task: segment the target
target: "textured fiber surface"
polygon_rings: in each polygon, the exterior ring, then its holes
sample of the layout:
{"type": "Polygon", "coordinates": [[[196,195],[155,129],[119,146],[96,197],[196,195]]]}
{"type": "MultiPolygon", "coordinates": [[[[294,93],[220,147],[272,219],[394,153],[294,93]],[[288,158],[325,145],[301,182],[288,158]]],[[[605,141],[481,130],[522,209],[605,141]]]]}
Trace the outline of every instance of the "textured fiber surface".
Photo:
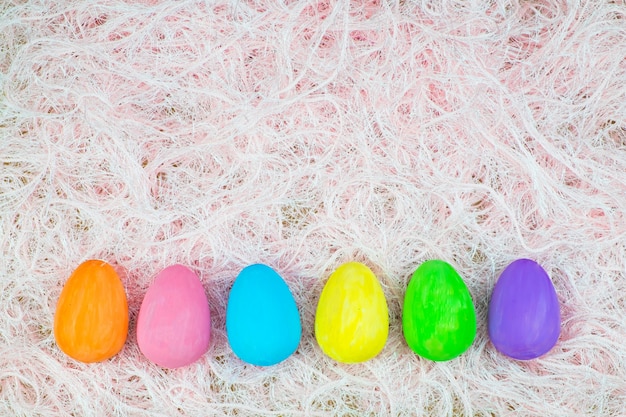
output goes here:
{"type": "Polygon", "coordinates": [[[164,1],[4,0],[0,12],[0,415],[149,416],[251,415],[436,416],[623,416],[626,390],[626,6],[623,1],[594,0],[284,1],[164,1]],[[82,260],[104,258],[122,274],[131,312],[130,335],[123,351],[108,362],[86,365],[69,360],[56,346],[51,332],[56,302],[65,280],[82,260]],[[262,368],[242,364],[229,349],[224,331],[226,294],[239,270],[258,261],[274,267],[290,285],[302,313],[303,339],[296,354],[276,367],[262,368]],[[200,275],[211,305],[213,336],[209,352],[193,366],[171,371],[149,363],[138,350],[134,330],[141,299],[157,272],[174,263],[187,265],[200,275]],[[390,308],[390,338],[380,356],[362,365],[340,365],[324,356],[313,338],[314,311],[323,283],[337,266],[352,259],[368,264],[381,280],[390,308]],[[447,363],[434,363],[415,357],[403,341],[400,322],[402,298],[410,275],[422,261],[435,258],[449,261],[467,282],[478,312],[478,338],[464,355],[447,363]],[[562,334],[556,347],[542,359],[521,363],[498,354],[486,337],[487,302],[497,276],[509,262],[521,256],[538,260],[550,274],[561,302],[562,334]]]}

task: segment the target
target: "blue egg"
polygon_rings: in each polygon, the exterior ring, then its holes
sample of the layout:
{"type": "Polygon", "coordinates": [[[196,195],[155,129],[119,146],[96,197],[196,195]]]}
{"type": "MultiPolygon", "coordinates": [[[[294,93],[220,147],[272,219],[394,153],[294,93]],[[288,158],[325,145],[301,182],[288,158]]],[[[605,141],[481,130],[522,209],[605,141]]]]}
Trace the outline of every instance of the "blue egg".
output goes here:
{"type": "Polygon", "coordinates": [[[299,312],[295,301],[287,285],[277,272],[268,266],[261,264],[254,264],[243,269],[236,279],[230,292],[226,313],[226,330],[229,343],[234,353],[242,360],[253,365],[268,366],[276,364],[284,360],[294,353],[300,343],[301,335],[301,325],[299,312]]]}

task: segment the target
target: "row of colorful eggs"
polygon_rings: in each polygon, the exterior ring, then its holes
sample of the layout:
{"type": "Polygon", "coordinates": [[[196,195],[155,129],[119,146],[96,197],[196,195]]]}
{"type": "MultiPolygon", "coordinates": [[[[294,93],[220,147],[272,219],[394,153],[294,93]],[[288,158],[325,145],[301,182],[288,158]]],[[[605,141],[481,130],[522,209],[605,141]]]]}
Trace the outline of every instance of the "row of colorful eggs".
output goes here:
{"type": "MultiPolygon", "coordinates": [[[[254,365],[267,366],[279,363],[295,352],[299,345],[302,333],[300,315],[295,301],[285,281],[271,268],[261,263],[245,267],[235,280],[229,295],[226,314],[226,334],[232,350],[241,360],[254,365]]],[[[91,260],[83,263],[73,272],[61,292],[54,319],[54,335],[59,348],[75,360],[90,362],[106,360],[119,352],[126,342],[129,318],[125,290],[113,267],[104,261],[91,260]]],[[[172,265],[158,274],[145,295],[140,308],[136,327],[137,343],[142,353],[157,365],[168,368],[178,368],[195,362],[208,350],[211,332],[210,310],[204,289],[197,275],[183,265],[172,265]]],[[[315,318],[315,337],[323,352],[336,361],[347,363],[363,362],[373,358],[383,349],[388,337],[389,319],[387,303],[381,285],[372,271],[364,264],[351,262],[342,265],[331,274],[320,295],[315,318]]],[[[450,264],[439,260],[423,262],[413,274],[406,290],[402,315],[403,334],[408,345],[417,355],[433,361],[446,361],[461,355],[473,343],[476,333],[476,315],[471,296],[462,278],[450,264]]],[[[499,277],[489,303],[488,324],[489,336],[496,349],[514,359],[526,360],[542,356],[555,345],[560,333],[560,313],[555,289],[545,270],[533,260],[519,259],[510,264],[499,277]]]]}

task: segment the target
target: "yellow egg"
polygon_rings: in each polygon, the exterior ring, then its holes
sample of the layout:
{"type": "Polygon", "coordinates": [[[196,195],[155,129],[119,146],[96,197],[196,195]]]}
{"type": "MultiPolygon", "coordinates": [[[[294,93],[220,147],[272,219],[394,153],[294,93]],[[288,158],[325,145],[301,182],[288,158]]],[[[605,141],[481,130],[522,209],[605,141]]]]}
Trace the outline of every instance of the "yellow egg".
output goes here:
{"type": "Polygon", "coordinates": [[[355,262],[351,262],[342,265],[331,275],[322,291],[317,308],[315,320],[315,333],[317,341],[324,353],[337,361],[345,363],[356,363],[366,361],[374,357],[383,349],[388,336],[389,320],[387,303],[381,286],[373,272],[365,265],[355,262]]]}

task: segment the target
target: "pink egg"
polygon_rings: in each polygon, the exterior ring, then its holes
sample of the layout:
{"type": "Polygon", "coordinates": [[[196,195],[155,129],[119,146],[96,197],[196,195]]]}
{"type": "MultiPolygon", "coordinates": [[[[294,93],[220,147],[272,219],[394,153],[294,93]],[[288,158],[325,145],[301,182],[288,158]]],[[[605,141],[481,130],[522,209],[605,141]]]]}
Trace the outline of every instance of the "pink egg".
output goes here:
{"type": "Polygon", "coordinates": [[[159,273],[145,295],[140,310],[137,322],[137,343],[142,353],[151,361],[163,367],[170,368],[176,368],[188,365],[196,361],[208,350],[210,338],[210,312],[206,295],[203,287],[197,275],[187,268],[181,265],[173,265],[159,273]]]}

